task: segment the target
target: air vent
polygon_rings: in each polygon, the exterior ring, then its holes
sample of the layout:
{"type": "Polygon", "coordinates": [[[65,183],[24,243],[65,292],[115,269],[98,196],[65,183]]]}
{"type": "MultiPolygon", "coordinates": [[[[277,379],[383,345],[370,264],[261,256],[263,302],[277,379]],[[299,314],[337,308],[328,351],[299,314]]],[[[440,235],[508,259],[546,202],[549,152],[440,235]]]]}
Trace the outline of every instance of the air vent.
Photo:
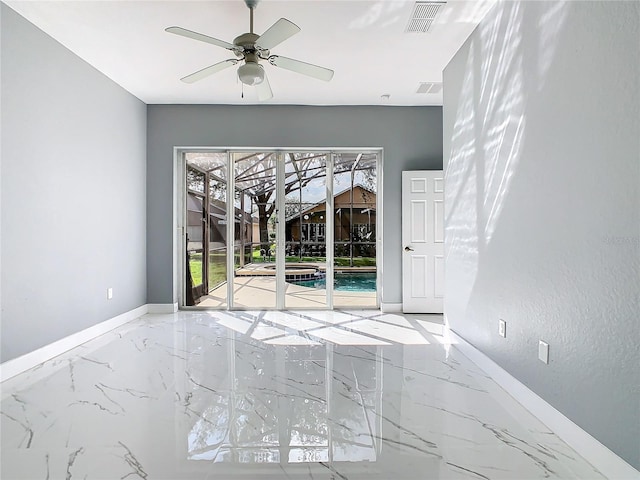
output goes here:
{"type": "Polygon", "coordinates": [[[421,94],[436,94],[442,92],[442,82],[421,82],[418,86],[416,93],[421,94]]]}
{"type": "Polygon", "coordinates": [[[413,12],[405,32],[410,33],[425,33],[429,31],[440,9],[447,2],[417,2],[414,6],[413,12]]]}

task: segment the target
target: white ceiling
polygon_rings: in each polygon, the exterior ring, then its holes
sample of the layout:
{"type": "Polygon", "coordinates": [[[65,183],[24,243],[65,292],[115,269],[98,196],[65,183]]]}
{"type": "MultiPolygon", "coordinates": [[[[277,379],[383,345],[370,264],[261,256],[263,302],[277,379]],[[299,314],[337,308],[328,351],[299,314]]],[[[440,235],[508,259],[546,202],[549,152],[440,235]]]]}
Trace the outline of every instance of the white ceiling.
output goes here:
{"type": "MultiPolygon", "coordinates": [[[[429,33],[404,33],[415,6],[413,1],[397,0],[368,1],[364,0],[262,0],[255,11],[254,29],[259,35],[282,16],[299,25],[302,31],[272,49],[273,53],[334,69],[334,78],[327,83],[266,64],[266,69],[274,96],[267,104],[343,105],[442,105],[442,94],[416,94],[419,82],[441,82],[443,69],[496,0],[449,1],[441,9],[429,33]],[[380,97],[386,94],[391,95],[387,101],[380,97]]],[[[211,64],[233,57],[232,53],[219,47],[166,33],[165,27],[176,25],[230,42],[237,36],[249,30],[249,11],[243,0],[197,1],[56,1],[4,0],[9,6],[144,102],[150,104],[259,104],[252,88],[246,87],[241,99],[241,85],[236,78],[236,66],[194,84],[185,84],[178,79],[211,64]]]]}

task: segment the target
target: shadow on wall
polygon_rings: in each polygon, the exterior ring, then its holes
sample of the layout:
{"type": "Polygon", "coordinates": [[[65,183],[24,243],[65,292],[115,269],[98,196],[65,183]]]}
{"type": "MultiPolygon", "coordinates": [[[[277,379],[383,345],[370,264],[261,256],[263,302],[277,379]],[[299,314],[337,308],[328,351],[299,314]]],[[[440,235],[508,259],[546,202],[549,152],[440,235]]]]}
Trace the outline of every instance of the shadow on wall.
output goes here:
{"type": "MultiPolygon", "coordinates": [[[[525,6],[519,2],[505,2],[498,5],[492,21],[480,25],[478,33],[470,45],[460,99],[455,118],[449,161],[445,168],[446,185],[458,185],[459,189],[445,191],[447,238],[454,240],[446,245],[446,263],[462,269],[451,276],[465,281],[456,284],[457,297],[461,299],[456,305],[467,305],[478,273],[479,262],[493,235],[513,177],[518,167],[525,137],[527,102],[525,85],[535,81],[539,91],[543,88],[546,76],[555,54],[555,40],[566,18],[567,2],[540,3],[535,6],[545,10],[541,17],[544,21],[534,27],[539,36],[538,52],[525,52],[523,42],[524,14],[525,6]],[[537,79],[524,78],[524,61],[528,63],[538,61],[537,79]]],[[[450,315],[464,315],[465,312],[449,312],[450,315]]]]}

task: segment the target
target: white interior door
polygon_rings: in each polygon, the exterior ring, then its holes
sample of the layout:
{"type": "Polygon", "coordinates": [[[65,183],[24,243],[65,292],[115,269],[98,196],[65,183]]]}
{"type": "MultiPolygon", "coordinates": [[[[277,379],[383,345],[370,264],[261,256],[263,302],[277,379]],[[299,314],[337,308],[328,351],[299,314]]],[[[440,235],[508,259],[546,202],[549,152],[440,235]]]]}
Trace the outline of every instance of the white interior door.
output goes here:
{"type": "Polygon", "coordinates": [[[444,279],[444,180],[442,171],[404,171],[402,175],[402,229],[403,251],[403,313],[443,313],[444,279]]]}

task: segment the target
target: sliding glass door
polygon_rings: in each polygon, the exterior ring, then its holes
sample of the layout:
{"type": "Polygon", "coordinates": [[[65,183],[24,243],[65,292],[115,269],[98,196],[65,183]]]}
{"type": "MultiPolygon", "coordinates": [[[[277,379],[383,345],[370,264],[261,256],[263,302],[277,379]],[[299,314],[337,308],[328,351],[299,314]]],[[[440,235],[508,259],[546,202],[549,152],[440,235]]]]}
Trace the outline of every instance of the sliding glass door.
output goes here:
{"type": "Polygon", "coordinates": [[[252,151],[239,149],[227,151],[189,151],[184,153],[186,183],[184,204],[185,248],[183,306],[242,309],[283,309],[374,308],[378,306],[377,260],[377,205],[379,152],[301,151],[252,151]]]}
{"type": "Polygon", "coordinates": [[[333,280],[334,288],[333,307],[350,307],[355,303],[364,307],[377,307],[377,297],[371,294],[376,291],[377,275],[377,244],[376,240],[377,210],[377,153],[352,153],[337,154],[332,178],[334,197],[334,275],[333,280]]]}
{"type": "Polygon", "coordinates": [[[233,273],[230,279],[233,295],[233,307],[245,309],[274,309],[278,307],[276,292],[277,271],[276,266],[277,246],[279,242],[277,227],[277,211],[276,172],[279,154],[275,152],[232,152],[231,156],[234,174],[234,206],[235,210],[234,227],[235,241],[233,273]]]}
{"type": "Polygon", "coordinates": [[[204,306],[227,307],[226,285],[227,279],[227,234],[226,230],[227,202],[227,153],[209,152],[185,153],[186,166],[185,193],[186,191],[185,241],[184,306],[204,306]]]}
{"type": "Polygon", "coordinates": [[[326,258],[327,245],[326,226],[326,210],[327,188],[326,183],[327,153],[303,152],[285,154],[284,206],[285,222],[285,309],[306,308],[326,308],[327,302],[326,275],[327,271],[326,258]]]}

